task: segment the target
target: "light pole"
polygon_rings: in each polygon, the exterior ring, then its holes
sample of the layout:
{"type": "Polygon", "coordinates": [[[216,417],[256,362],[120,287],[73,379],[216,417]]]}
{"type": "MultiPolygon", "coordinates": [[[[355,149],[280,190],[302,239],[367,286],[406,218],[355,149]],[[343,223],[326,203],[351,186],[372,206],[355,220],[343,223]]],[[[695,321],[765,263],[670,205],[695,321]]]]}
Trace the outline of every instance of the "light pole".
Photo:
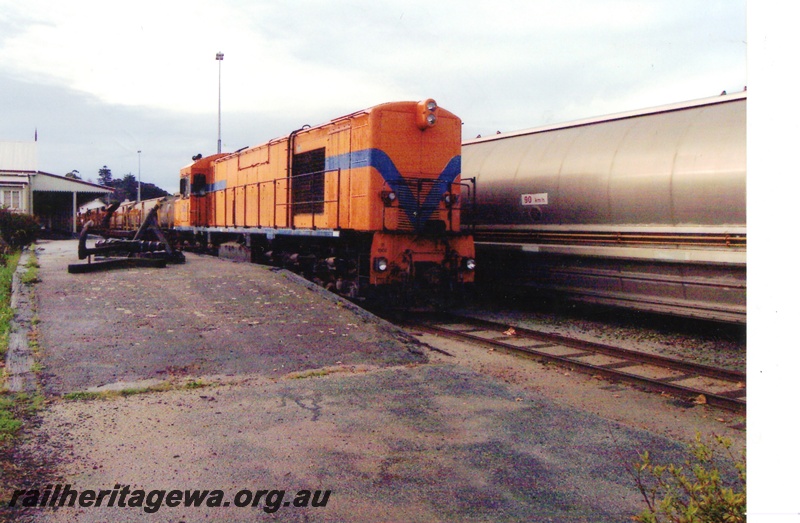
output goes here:
{"type": "Polygon", "coordinates": [[[137,202],[138,204],[141,200],[141,150],[137,150],[138,158],[138,176],[137,181],[138,179],[137,186],[137,202]]]}
{"type": "Polygon", "coordinates": [[[216,59],[219,63],[219,69],[218,92],[218,133],[217,154],[221,153],[221,63],[225,55],[221,52],[216,53],[216,59]]]}

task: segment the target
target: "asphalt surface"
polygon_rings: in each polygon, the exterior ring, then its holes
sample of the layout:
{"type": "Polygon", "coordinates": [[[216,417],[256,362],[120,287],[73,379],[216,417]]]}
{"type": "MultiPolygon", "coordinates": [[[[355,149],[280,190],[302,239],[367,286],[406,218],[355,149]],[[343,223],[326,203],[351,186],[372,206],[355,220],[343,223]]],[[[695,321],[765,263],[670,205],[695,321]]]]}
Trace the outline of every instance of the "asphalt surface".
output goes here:
{"type": "Polygon", "coordinates": [[[624,522],[643,509],[641,497],[626,469],[645,448],[675,463],[683,460],[680,443],[555,402],[539,393],[436,357],[398,329],[286,274],[261,267],[190,255],[186,264],[162,269],[129,269],[90,274],[67,274],[67,263],[76,263],[76,242],[43,242],[36,251],[42,269],[36,289],[43,369],[38,375],[49,401],[26,436],[20,454],[43,468],[37,484],[13,485],[14,490],[69,483],[73,489],[166,491],[192,489],[223,490],[227,507],[137,507],[101,506],[28,509],[9,513],[23,521],[291,521],[424,522],[487,521],[624,522]],[[172,390],[103,399],[66,400],[64,393],[142,387],[165,381],[177,386],[172,390]],[[267,512],[267,499],[253,507],[235,507],[234,495],[245,490],[286,490],[285,498],[275,512],[267,512]],[[325,507],[297,507],[288,502],[301,490],[331,491],[325,507]]]}
{"type": "Polygon", "coordinates": [[[278,376],[290,372],[340,363],[386,365],[425,361],[419,349],[390,336],[388,324],[362,313],[346,302],[332,297],[285,271],[275,272],[264,266],[234,263],[207,256],[189,255],[189,263],[161,269],[128,269],[82,274],[67,274],[66,265],[77,262],[75,242],[43,243],[39,252],[42,280],[38,287],[42,342],[47,349],[42,377],[48,394],[59,394],[119,382],[174,376],[255,372],[278,376]]]}

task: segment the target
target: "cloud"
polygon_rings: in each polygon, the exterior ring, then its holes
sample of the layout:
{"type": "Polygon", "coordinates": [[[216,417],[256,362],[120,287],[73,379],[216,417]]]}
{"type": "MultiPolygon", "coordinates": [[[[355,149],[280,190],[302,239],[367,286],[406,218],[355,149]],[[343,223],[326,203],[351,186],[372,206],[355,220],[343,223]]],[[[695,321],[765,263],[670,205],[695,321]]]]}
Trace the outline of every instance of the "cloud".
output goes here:
{"type": "Polygon", "coordinates": [[[745,0],[694,0],[532,1],[398,1],[248,0],[142,1],[119,4],[98,1],[0,0],[0,76],[5,134],[28,136],[32,126],[39,125],[42,162],[63,161],[53,172],[90,169],[93,175],[107,161],[115,175],[138,169],[136,150],[142,150],[142,168],[170,178],[191,154],[215,152],[219,72],[221,77],[223,143],[231,150],[281,136],[305,123],[314,125],[343,114],[391,100],[432,98],[464,119],[464,136],[506,131],[711,95],[745,86],[745,0]],[[57,139],[59,152],[49,157],[45,146],[54,147],[57,139]],[[226,54],[221,64],[213,58],[219,50],[226,54]],[[69,160],[78,149],[84,156],[69,160]]]}
{"type": "MultiPolygon", "coordinates": [[[[551,69],[576,68],[593,78],[599,69],[623,74],[648,62],[663,62],[664,55],[703,60],[707,54],[694,52],[705,41],[730,39],[727,29],[739,19],[743,35],[744,2],[738,2],[741,12],[718,3],[565,0],[557,2],[436,2],[309,1],[283,2],[229,1],[157,2],[150,0],[120,5],[88,0],[75,0],[69,4],[30,0],[24,4],[10,5],[8,17],[19,30],[4,39],[0,65],[9,70],[48,77],[71,88],[93,94],[106,103],[153,106],[198,113],[215,105],[219,65],[213,58],[218,50],[225,52],[222,83],[228,109],[241,110],[278,104],[287,108],[344,106],[346,100],[360,100],[363,107],[398,97],[417,97],[432,85],[453,85],[455,79],[491,84],[497,74],[512,80],[535,73],[546,83],[551,69]]],[[[525,87],[507,82],[506,90],[525,87]]],[[[735,49],[740,60],[745,48],[735,49]]]]}
{"type": "MultiPolygon", "coordinates": [[[[217,130],[217,113],[195,114],[148,107],[136,107],[106,103],[96,97],[74,90],[11,79],[0,75],[0,115],[0,141],[32,141],[38,131],[38,169],[60,175],[77,169],[84,180],[94,181],[100,168],[107,165],[117,179],[128,173],[139,174],[140,149],[142,181],[154,183],[171,192],[177,191],[179,169],[190,162],[193,155],[199,153],[206,155],[216,152],[217,130]]],[[[292,113],[275,110],[274,114],[231,111],[223,115],[223,149],[231,151],[281,136],[305,123],[316,124],[328,119],[316,120],[308,110],[292,113]]]]}

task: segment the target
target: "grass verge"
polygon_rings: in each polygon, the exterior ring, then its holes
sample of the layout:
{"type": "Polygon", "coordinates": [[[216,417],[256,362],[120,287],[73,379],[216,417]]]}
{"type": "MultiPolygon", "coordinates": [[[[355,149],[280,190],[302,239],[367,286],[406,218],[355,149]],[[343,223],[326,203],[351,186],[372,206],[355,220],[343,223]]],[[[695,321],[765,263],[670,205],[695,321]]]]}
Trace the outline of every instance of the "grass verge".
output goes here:
{"type": "MultiPolygon", "coordinates": [[[[8,450],[23,424],[24,418],[40,408],[44,402],[43,396],[37,392],[30,394],[20,392],[16,393],[8,391],[5,357],[8,350],[9,337],[14,311],[11,306],[12,283],[14,274],[18,267],[21,255],[20,251],[0,256],[0,451],[8,450]]],[[[26,269],[20,279],[23,284],[32,284],[38,282],[38,260],[31,252],[25,265],[26,269]]],[[[0,469],[4,469],[4,458],[0,458],[0,469]]],[[[41,363],[37,368],[41,371],[41,363]]],[[[36,368],[38,363],[33,363],[36,368]]],[[[32,341],[36,342],[35,337],[32,341]]]]}
{"type": "Polygon", "coordinates": [[[7,352],[9,335],[14,312],[10,305],[12,286],[12,279],[20,258],[20,253],[16,252],[9,255],[0,255],[0,447],[6,445],[14,436],[23,424],[19,418],[19,410],[16,395],[8,393],[6,382],[5,356],[7,352]]]}
{"type": "MultiPolygon", "coordinates": [[[[10,330],[15,311],[11,307],[11,297],[13,276],[18,266],[21,255],[20,250],[0,255],[0,479],[0,521],[11,521],[15,515],[7,513],[4,506],[12,481],[23,483],[33,475],[38,478],[42,473],[42,468],[39,463],[29,463],[25,457],[15,454],[19,433],[27,419],[43,406],[44,398],[39,392],[25,393],[13,393],[8,390],[5,360],[8,347],[10,330]]],[[[34,239],[39,227],[33,217],[11,213],[4,209],[0,209],[0,231],[6,242],[13,247],[28,244],[34,239]],[[16,231],[13,237],[4,233],[16,231]]],[[[23,283],[32,284],[38,281],[38,263],[32,255],[26,266],[26,270],[21,279],[23,283]]]]}
{"type": "Polygon", "coordinates": [[[18,252],[12,254],[0,256],[0,361],[4,368],[4,360],[8,347],[8,338],[11,322],[14,312],[10,305],[11,295],[12,279],[20,258],[20,253],[18,252]]]}
{"type": "Polygon", "coordinates": [[[62,395],[62,399],[70,401],[106,400],[135,395],[157,392],[162,392],[174,390],[188,390],[201,388],[211,386],[199,380],[193,380],[186,382],[182,382],[166,381],[153,385],[141,387],[134,387],[117,390],[95,391],[84,391],[72,392],[62,395]]]}

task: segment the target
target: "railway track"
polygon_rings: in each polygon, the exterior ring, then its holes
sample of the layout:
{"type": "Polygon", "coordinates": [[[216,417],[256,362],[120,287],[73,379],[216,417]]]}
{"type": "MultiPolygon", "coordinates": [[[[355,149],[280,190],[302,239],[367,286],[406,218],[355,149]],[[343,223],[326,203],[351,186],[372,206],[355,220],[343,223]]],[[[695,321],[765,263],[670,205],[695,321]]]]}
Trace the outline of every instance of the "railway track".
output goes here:
{"type": "Polygon", "coordinates": [[[744,412],[746,408],[746,375],[741,372],[700,365],[675,359],[577,339],[469,317],[445,314],[433,316],[407,318],[405,326],[442,336],[464,340],[531,356],[548,361],[554,361],[585,372],[627,382],[696,402],[704,403],[736,412],[744,412]]]}

